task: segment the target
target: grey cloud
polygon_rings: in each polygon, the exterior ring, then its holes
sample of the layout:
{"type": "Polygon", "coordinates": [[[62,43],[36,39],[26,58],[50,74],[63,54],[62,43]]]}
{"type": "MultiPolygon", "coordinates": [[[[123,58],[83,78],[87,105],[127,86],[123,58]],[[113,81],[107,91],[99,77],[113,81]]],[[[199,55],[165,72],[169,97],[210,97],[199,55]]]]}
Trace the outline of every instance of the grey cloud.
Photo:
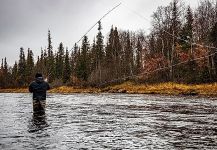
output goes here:
{"type": "MultiPolygon", "coordinates": [[[[63,42],[65,46],[71,48],[78,39],[101,17],[110,9],[119,3],[121,0],[0,0],[0,58],[7,56],[10,64],[15,62],[14,57],[18,59],[19,49],[22,45],[26,50],[29,46],[37,56],[40,52],[40,47],[46,47],[47,43],[47,30],[50,29],[54,48],[56,48],[60,42],[63,42]]],[[[137,17],[122,6],[116,10],[104,19],[102,23],[103,27],[103,33],[106,35],[109,31],[112,24],[125,29],[127,28],[136,30],[140,28],[147,29],[150,24],[137,17]]],[[[152,12],[156,10],[156,5],[169,2],[171,0],[124,0],[123,3],[133,9],[138,11],[149,19],[152,12]]],[[[87,35],[91,37],[98,31],[95,29],[87,35]]]]}

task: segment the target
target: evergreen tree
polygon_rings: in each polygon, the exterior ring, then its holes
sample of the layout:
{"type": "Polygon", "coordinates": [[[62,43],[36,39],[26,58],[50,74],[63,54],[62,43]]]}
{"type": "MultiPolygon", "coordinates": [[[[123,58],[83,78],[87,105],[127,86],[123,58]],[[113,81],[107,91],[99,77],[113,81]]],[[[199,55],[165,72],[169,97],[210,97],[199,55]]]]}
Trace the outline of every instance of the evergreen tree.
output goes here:
{"type": "Polygon", "coordinates": [[[4,67],[4,59],[2,59],[1,66],[1,71],[3,71],[4,67]]]}
{"type": "Polygon", "coordinates": [[[110,31],[110,32],[107,45],[106,46],[106,51],[105,49],[106,54],[105,59],[106,65],[105,65],[108,71],[107,75],[107,79],[111,80],[112,79],[116,79],[120,77],[121,73],[121,45],[119,37],[119,34],[116,27],[113,30],[113,26],[110,31]]]}
{"type": "Polygon", "coordinates": [[[81,62],[81,50],[79,46],[78,49],[78,50],[75,56],[76,57],[75,62],[75,67],[74,76],[78,78],[81,78],[79,77],[80,71],[79,70],[81,62]]]}
{"type": "Polygon", "coordinates": [[[21,46],[20,51],[20,53],[18,67],[18,86],[24,86],[26,83],[26,61],[24,51],[24,50],[21,46]]]}
{"type": "Polygon", "coordinates": [[[100,20],[98,23],[98,33],[96,37],[96,46],[95,44],[96,48],[95,46],[96,50],[96,70],[99,72],[98,76],[101,83],[102,73],[102,63],[104,59],[104,47],[103,49],[104,45],[103,40],[103,36],[101,32],[102,28],[100,20]]]}
{"type": "Polygon", "coordinates": [[[76,43],[75,44],[73,50],[71,53],[71,60],[70,58],[71,66],[71,72],[72,76],[75,76],[76,64],[77,64],[78,54],[78,47],[76,43]]]}
{"type": "Polygon", "coordinates": [[[8,70],[8,66],[6,56],[4,59],[4,70],[3,68],[4,72],[4,76],[5,74],[7,77],[8,70]]]}
{"type": "MultiPolygon", "coordinates": [[[[193,41],[192,42],[193,38],[192,40],[193,36],[193,21],[194,21],[193,17],[193,13],[189,5],[187,11],[185,18],[186,18],[186,23],[185,23],[181,33],[181,37],[180,44],[181,44],[183,49],[185,50],[189,50],[191,47],[191,45],[193,41]],[[187,41],[189,42],[186,42],[187,41]]],[[[191,52],[192,54],[192,49],[191,52]]]]}
{"type": "Polygon", "coordinates": [[[69,57],[68,49],[66,49],[65,60],[64,61],[63,76],[63,83],[68,83],[66,82],[70,81],[71,71],[69,57]]]}
{"type": "Polygon", "coordinates": [[[30,82],[32,80],[33,76],[34,63],[33,54],[32,50],[28,49],[27,55],[26,66],[26,72],[27,82],[30,82]]]}
{"type": "Polygon", "coordinates": [[[56,59],[56,72],[55,70],[56,74],[56,78],[61,79],[62,79],[63,75],[64,60],[64,47],[62,41],[59,45],[57,54],[56,59]]]}
{"type": "Polygon", "coordinates": [[[4,82],[3,84],[4,81],[2,80],[4,80],[3,73],[4,66],[3,61],[4,63],[3,59],[2,59],[0,71],[0,88],[3,88],[4,84],[3,86],[4,82]]]}
{"type": "Polygon", "coordinates": [[[49,29],[48,32],[48,49],[47,47],[48,53],[48,57],[52,56],[53,54],[53,49],[51,39],[51,34],[49,29]]]}
{"type": "Polygon", "coordinates": [[[48,49],[47,47],[48,52],[47,67],[47,72],[48,70],[47,76],[49,77],[49,81],[52,82],[54,80],[55,76],[55,60],[53,52],[52,42],[51,41],[51,37],[50,30],[48,30],[48,49]]]}
{"type": "Polygon", "coordinates": [[[83,81],[87,81],[88,79],[88,77],[90,73],[90,63],[89,65],[90,59],[88,54],[89,52],[89,44],[87,36],[85,36],[82,42],[81,52],[78,63],[77,74],[78,78],[82,79],[83,81]]]}
{"type": "Polygon", "coordinates": [[[4,88],[8,87],[9,85],[9,81],[10,83],[9,77],[8,66],[6,56],[3,60],[2,58],[2,67],[1,65],[2,71],[2,80],[1,78],[2,85],[0,85],[4,88]]]}
{"type": "Polygon", "coordinates": [[[112,50],[113,48],[114,63],[115,79],[119,78],[121,74],[121,51],[122,49],[120,41],[119,34],[117,28],[118,27],[115,27],[114,34],[113,45],[112,50]]]}
{"type": "Polygon", "coordinates": [[[124,50],[125,48],[125,66],[126,64],[125,71],[125,75],[126,75],[128,76],[133,74],[134,63],[133,60],[133,51],[131,42],[130,37],[129,31],[126,36],[126,44],[124,50]]]}
{"type": "MultiPolygon", "coordinates": [[[[106,67],[108,68],[112,67],[111,68],[114,66],[111,66],[113,62],[114,57],[113,54],[113,50],[114,36],[114,30],[112,25],[112,28],[111,28],[108,40],[105,51],[106,52],[105,56],[106,54],[105,62],[106,60],[106,67]]],[[[111,71],[110,72],[111,74],[111,71]]]]}
{"type": "Polygon", "coordinates": [[[91,61],[90,59],[91,63],[91,71],[93,71],[97,70],[98,66],[97,68],[97,52],[95,38],[94,38],[90,53],[91,61]]]}
{"type": "Polygon", "coordinates": [[[16,61],[15,62],[15,63],[12,69],[12,82],[14,83],[12,83],[14,87],[17,87],[17,83],[18,73],[18,65],[16,61]]]}

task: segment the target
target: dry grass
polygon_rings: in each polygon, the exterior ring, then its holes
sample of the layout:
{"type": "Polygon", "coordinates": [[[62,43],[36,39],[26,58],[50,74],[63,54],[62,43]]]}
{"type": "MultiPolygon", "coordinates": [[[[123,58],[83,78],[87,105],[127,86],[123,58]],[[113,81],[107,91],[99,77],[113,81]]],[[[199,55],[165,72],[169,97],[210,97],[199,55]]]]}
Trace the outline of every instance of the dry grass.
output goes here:
{"type": "Polygon", "coordinates": [[[62,86],[60,87],[49,90],[51,91],[48,92],[53,93],[99,93],[100,91],[99,89],[95,88],[82,88],[76,87],[66,86],[62,86]]]}
{"type": "Polygon", "coordinates": [[[180,84],[170,82],[166,83],[152,84],[135,84],[131,82],[128,82],[118,85],[107,87],[104,91],[119,93],[130,93],[149,94],[160,94],[179,95],[204,95],[217,96],[217,83],[209,84],[192,85],[180,84]]]}
{"type": "MultiPolygon", "coordinates": [[[[207,84],[193,85],[179,84],[170,82],[166,83],[152,84],[136,84],[132,82],[126,82],[124,83],[119,85],[109,86],[105,88],[101,89],[95,88],[83,88],[79,87],[63,86],[56,88],[50,90],[49,93],[98,93],[102,92],[119,93],[128,93],[147,94],[159,94],[180,95],[196,95],[213,96],[217,96],[217,83],[207,84]]],[[[27,93],[29,89],[25,88],[22,88],[18,89],[0,89],[0,93],[27,93]]]]}
{"type": "Polygon", "coordinates": [[[28,93],[28,89],[26,88],[15,88],[17,89],[12,88],[10,89],[0,89],[0,93],[28,93]]]}

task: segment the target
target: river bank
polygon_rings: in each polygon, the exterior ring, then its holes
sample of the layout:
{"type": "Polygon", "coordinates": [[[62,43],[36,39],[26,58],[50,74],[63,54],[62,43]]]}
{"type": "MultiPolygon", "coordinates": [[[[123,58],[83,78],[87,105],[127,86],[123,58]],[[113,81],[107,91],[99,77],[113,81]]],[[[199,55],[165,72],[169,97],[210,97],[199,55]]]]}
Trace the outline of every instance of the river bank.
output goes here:
{"type": "MultiPolygon", "coordinates": [[[[217,83],[207,84],[191,85],[174,83],[170,82],[166,83],[150,84],[138,84],[131,82],[125,82],[125,83],[117,85],[110,86],[103,88],[90,88],[92,87],[86,88],[67,86],[63,86],[51,89],[48,93],[103,93],[101,92],[108,93],[120,93],[139,94],[156,94],[177,95],[194,95],[213,96],[217,96],[217,83]]],[[[0,93],[28,93],[28,89],[26,88],[22,88],[18,89],[0,89],[0,93]]]]}

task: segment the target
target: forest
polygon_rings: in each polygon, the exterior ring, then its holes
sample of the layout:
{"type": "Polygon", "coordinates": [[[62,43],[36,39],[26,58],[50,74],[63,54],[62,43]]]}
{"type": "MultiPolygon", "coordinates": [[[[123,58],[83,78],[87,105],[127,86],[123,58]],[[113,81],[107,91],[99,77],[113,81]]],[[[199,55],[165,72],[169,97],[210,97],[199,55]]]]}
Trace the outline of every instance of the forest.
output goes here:
{"type": "Polygon", "coordinates": [[[75,43],[73,49],[69,49],[61,42],[57,48],[52,47],[52,34],[48,30],[48,44],[46,49],[41,49],[41,56],[34,56],[33,51],[30,47],[26,50],[22,47],[18,48],[20,52],[19,58],[12,67],[7,64],[7,58],[2,59],[0,71],[0,88],[7,88],[26,87],[33,80],[36,72],[41,72],[55,88],[62,85],[75,86],[92,86],[97,87],[120,83],[128,80],[140,83],[154,83],[171,82],[193,84],[216,82],[217,76],[217,54],[216,50],[217,44],[217,2],[210,0],[204,0],[199,2],[197,8],[193,9],[182,2],[177,0],[173,0],[168,6],[159,6],[152,16],[152,25],[150,33],[147,34],[142,30],[135,32],[122,30],[118,27],[112,26],[107,36],[102,35],[102,26],[100,20],[98,23],[98,32],[93,40],[90,41],[86,35],[82,40],[81,45],[75,43]]]}

